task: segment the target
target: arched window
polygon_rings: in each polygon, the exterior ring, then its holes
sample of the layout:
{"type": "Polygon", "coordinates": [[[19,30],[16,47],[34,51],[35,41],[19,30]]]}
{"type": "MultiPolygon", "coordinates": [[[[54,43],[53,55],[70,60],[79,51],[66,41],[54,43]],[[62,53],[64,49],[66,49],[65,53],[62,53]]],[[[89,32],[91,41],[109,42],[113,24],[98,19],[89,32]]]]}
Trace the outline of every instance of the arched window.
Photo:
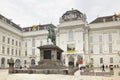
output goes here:
{"type": "Polygon", "coordinates": [[[35,60],[33,58],[31,61],[31,65],[35,65],[35,60]]]}
{"type": "Polygon", "coordinates": [[[70,56],[69,59],[69,63],[68,61],[69,66],[74,66],[74,60],[73,56],[70,56]]]}
{"type": "Polygon", "coordinates": [[[1,60],[1,64],[5,64],[5,58],[2,58],[1,60]]]}
{"type": "Polygon", "coordinates": [[[21,64],[20,66],[21,62],[20,59],[16,59],[15,63],[15,67],[18,68],[22,67],[21,66],[21,64]]]}
{"type": "Polygon", "coordinates": [[[5,68],[5,58],[3,58],[5,57],[1,58],[1,67],[4,68],[5,68]]]}

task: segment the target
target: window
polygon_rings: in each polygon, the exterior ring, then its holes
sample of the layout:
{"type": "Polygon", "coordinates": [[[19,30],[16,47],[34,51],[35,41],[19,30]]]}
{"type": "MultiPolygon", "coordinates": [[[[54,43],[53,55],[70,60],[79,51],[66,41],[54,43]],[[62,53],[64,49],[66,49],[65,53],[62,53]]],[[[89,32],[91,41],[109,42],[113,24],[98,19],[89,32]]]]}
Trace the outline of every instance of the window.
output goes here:
{"type": "Polygon", "coordinates": [[[104,63],[103,62],[103,58],[100,58],[100,64],[104,63]]]}
{"type": "Polygon", "coordinates": [[[35,49],[32,49],[32,55],[35,55],[35,49]]]}
{"type": "Polygon", "coordinates": [[[12,45],[14,45],[14,39],[12,39],[12,45]]]}
{"type": "Polygon", "coordinates": [[[21,47],[21,42],[19,42],[19,47],[21,47]]]}
{"type": "Polygon", "coordinates": [[[25,42],[25,47],[27,47],[27,42],[25,42]]]}
{"type": "Polygon", "coordinates": [[[94,59],[93,58],[90,58],[93,65],[94,59]]]}
{"type": "Polygon", "coordinates": [[[7,64],[9,64],[9,59],[7,59],[7,64]]]}
{"type": "Polygon", "coordinates": [[[90,48],[90,53],[93,53],[93,45],[91,45],[90,48]]]}
{"type": "Polygon", "coordinates": [[[113,57],[110,57],[110,63],[113,63],[113,57]]]}
{"type": "Polygon", "coordinates": [[[17,55],[17,48],[16,50],[16,57],[17,55]]]}
{"type": "Polygon", "coordinates": [[[24,64],[27,64],[27,62],[28,61],[24,60],[24,64]]]}
{"type": "Polygon", "coordinates": [[[32,47],[35,47],[35,39],[33,37],[32,42],[32,47]]]}
{"type": "Polygon", "coordinates": [[[70,30],[68,35],[69,37],[69,41],[73,41],[73,32],[74,31],[70,30]]]}
{"type": "Polygon", "coordinates": [[[112,53],[112,43],[109,43],[109,53],[112,53]]]}
{"type": "Polygon", "coordinates": [[[12,49],[11,52],[12,55],[14,55],[14,49],[12,49]]]}
{"type": "Polygon", "coordinates": [[[102,42],[102,36],[100,34],[99,38],[99,42],[102,42]]]}
{"type": "Polygon", "coordinates": [[[8,44],[10,44],[10,38],[8,38],[8,44]]]}
{"type": "Polygon", "coordinates": [[[3,36],[2,41],[3,42],[5,42],[5,36],[3,36]]]}
{"type": "Polygon", "coordinates": [[[90,43],[93,43],[93,36],[90,36],[90,43]]]}
{"type": "Polygon", "coordinates": [[[8,56],[10,52],[10,48],[8,46],[7,51],[8,56]]]}
{"type": "Polygon", "coordinates": [[[1,60],[1,64],[5,64],[5,59],[4,56],[1,60]]]}
{"type": "Polygon", "coordinates": [[[42,46],[42,39],[40,42],[40,46],[42,46]]]}
{"type": "Polygon", "coordinates": [[[112,36],[110,32],[109,35],[109,41],[112,41],[112,36]]]}
{"type": "Polygon", "coordinates": [[[2,46],[2,53],[5,54],[5,48],[6,47],[2,46]]]}
{"type": "Polygon", "coordinates": [[[19,49],[19,56],[21,56],[21,51],[19,49]]]}
{"type": "Polygon", "coordinates": [[[27,56],[27,50],[25,50],[25,56],[27,56]]]}
{"type": "Polygon", "coordinates": [[[103,51],[102,44],[99,44],[99,52],[102,53],[103,53],[103,51]]]}
{"type": "Polygon", "coordinates": [[[18,41],[16,41],[16,47],[18,45],[18,41]]]}

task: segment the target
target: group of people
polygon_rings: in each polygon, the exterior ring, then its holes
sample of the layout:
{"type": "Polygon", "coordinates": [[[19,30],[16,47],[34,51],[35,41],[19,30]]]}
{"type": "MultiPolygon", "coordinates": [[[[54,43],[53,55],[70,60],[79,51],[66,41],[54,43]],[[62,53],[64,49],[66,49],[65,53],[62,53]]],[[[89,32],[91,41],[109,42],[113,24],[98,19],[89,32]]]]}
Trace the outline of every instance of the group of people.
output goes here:
{"type": "MultiPolygon", "coordinates": [[[[105,72],[105,65],[103,63],[101,66],[102,72],[105,72]]],[[[113,65],[110,65],[109,67],[110,71],[113,71],[113,65]]]]}

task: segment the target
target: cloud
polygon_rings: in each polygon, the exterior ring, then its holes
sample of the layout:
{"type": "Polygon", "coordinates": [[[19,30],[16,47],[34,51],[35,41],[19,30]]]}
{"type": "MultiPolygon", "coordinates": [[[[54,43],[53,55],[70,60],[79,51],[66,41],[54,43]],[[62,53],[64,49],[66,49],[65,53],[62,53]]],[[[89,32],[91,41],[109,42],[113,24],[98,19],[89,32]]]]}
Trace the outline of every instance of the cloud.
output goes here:
{"type": "Polygon", "coordinates": [[[37,24],[47,24],[52,22],[52,23],[56,25],[59,24],[59,19],[66,11],[71,9],[72,8],[77,9],[86,14],[87,14],[88,21],[90,21],[96,18],[98,16],[96,15],[102,16],[107,15],[111,15],[120,10],[119,7],[119,5],[120,1],[118,0],[117,1],[111,0],[79,0],[47,0],[1,0],[0,3],[0,14],[1,14],[10,19],[14,19],[12,20],[17,24],[19,24],[23,27],[32,26],[30,25],[37,24]]]}
{"type": "Polygon", "coordinates": [[[98,16],[103,16],[112,15],[116,12],[120,12],[119,5],[120,1],[118,0],[90,0],[92,1],[88,0],[75,0],[79,2],[77,3],[76,4],[78,9],[80,9],[87,14],[88,20],[89,21],[93,20],[94,19],[98,16]]]}

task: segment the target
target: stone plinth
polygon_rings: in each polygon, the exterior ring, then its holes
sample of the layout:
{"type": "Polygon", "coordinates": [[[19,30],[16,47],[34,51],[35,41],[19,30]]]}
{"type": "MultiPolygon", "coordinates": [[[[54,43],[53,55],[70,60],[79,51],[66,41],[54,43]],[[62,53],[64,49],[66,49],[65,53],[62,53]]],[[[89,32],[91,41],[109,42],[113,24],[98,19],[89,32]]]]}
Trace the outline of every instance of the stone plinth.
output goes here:
{"type": "Polygon", "coordinates": [[[46,45],[38,47],[40,50],[40,56],[39,67],[39,69],[41,65],[41,68],[47,68],[45,69],[56,68],[60,68],[61,67],[62,69],[63,65],[62,58],[62,52],[64,51],[57,46],[55,45],[46,45]]]}
{"type": "Polygon", "coordinates": [[[64,51],[57,46],[55,45],[43,45],[45,46],[41,46],[37,48],[40,49],[40,60],[38,64],[40,65],[38,65],[30,66],[29,70],[30,68],[33,72],[40,73],[55,74],[62,74],[67,73],[67,68],[63,65],[62,58],[62,52],[64,51]]]}

